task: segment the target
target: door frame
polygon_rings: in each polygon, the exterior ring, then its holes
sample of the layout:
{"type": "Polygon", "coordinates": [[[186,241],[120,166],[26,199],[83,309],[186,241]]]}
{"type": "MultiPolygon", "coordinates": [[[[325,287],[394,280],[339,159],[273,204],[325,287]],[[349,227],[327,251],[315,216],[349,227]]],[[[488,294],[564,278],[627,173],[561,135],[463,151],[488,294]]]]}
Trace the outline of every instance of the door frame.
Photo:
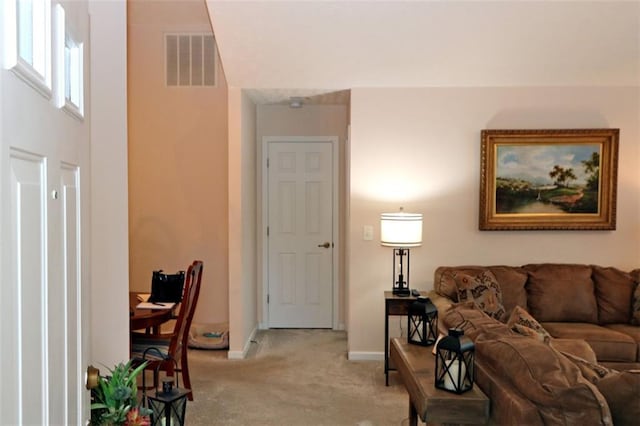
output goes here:
{"type": "Polygon", "coordinates": [[[338,314],[339,310],[339,255],[340,251],[339,236],[340,226],[339,205],[339,136],[263,136],[261,147],[261,199],[260,238],[259,247],[261,251],[262,271],[262,295],[262,328],[270,329],[269,318],[269,307],[267,301],[269,290],[268,267],[268,239],[267,235],[268,217],[268,204],[269,200],[267,159],[268,155],[268,144],[273,142],[326,143],[331,143],[332,149],[332,239],[333,246],[332,257],[332,330],[340,330],[338,314]]]}

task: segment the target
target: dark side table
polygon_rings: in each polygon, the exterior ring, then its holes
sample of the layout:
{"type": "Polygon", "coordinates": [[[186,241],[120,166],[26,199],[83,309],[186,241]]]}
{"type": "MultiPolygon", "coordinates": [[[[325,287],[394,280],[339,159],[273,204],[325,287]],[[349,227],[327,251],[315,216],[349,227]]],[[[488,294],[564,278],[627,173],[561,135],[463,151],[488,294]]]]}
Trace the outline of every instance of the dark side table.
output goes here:
{"type": "MultiPolygon", "coordinates": [[[[417,297],[409,296],[400,296],[394,295],[392,291],[384,291],[385,301],[385,353],[384,358],[385,366],[384,370],[385,374],[385,383],[388,387],[388,378],[390,370],[395,370],[395,368],[390,368],[389,363],[389,316],[407,316],[410,304],[417,300],[417,297]]],[[[420,291],[420,296],[427,296],[427,292],[420,291]]]]}

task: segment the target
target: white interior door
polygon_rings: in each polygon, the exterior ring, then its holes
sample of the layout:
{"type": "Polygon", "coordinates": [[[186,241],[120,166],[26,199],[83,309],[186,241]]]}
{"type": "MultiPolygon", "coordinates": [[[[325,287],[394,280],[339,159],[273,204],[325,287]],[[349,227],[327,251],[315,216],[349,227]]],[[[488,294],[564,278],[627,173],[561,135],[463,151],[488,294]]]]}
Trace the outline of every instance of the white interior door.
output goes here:
{"type": "MultiPolygon", "coordinates": [[[[83,265],[88,265],[88,252],[82,248],[82,218],[88,218],[87,192],[89,181],[89,122],[56,106],[56,89],[48,86],[46,80],[33,82],[33,77],[10,67],[0,69],[0,229],[1,260],[0,265],[0,370],[0,423],[10,425],[84,425],[88,419],[89,392],[84,389],[84,370],[87,364],[86,343],[89,337],[89,327],[83,320],[82,301],[89,283],[82,283],[81,272],[83,265]]],[[[87,35],[89,16],[80,14],[87,4],[69,2],[67,13],[77,6],[76,21],[85,23],[76,27],[76,36],[87,35]]],[[[0,45],[5,48],[11,44],[4,31],[0,36],[0,45]]],[[[53,80],[61,69],[53,67],[53,80]]]]}
{"type": "Polygon", "coordinates": [[[267,183],[268,225],[268,325],[273,328],[331,328],[333,317],[333,253],[334,247],[333,224],[334,180],[333,147],[332,142],[286,142],[275,141],[267,143],[268,159],[267,183]]]}

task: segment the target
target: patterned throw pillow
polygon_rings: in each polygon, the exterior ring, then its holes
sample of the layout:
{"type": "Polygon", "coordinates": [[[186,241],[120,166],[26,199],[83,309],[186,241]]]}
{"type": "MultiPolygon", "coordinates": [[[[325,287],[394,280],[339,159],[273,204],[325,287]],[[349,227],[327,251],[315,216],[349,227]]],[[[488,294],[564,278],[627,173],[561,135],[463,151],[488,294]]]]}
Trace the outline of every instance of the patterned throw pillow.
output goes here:
{"type": "Polygon", "coordinates": [[[507,322],[507,326],[518,333],[526,336],[534,338],[547,344],[551,338],[551,335],[524,309],[520,306],[516,306],[512,312],[507,322]]]}
{"type": "Polygon", "coordinates": [[[633,294],[632,299],[631,324],[640,325],[640,283],[638,283],[633,294]]]}
{"type": "Polygon", "coordinates": [[[489,270],[485,270],[474,276],[461,273],[455,275],[455,279],[458,295],[459,302],[473,301],[477,307],[493,318],[500,320],[504,315],[505,309],[502,303],[502,293],[499,285],[493,273],[489,270]]]}

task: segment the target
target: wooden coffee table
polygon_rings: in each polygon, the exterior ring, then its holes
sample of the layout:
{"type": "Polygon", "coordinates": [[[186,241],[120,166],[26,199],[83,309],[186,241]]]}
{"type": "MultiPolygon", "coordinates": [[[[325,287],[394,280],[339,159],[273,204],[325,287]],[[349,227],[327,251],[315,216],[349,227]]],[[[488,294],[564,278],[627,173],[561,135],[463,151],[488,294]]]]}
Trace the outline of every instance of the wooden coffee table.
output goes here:
{"type": "Polygon", "coordinates": [[[489,418],[490,400],[475,384],[471,390],[460,395],[435,388],[435,358],[431,352],[433,347],[425,347],[409,344],[404,339],[392,338],[390,348],[390,357],[403,381],[409,395],[409,414],[410,426],[416,426],[418,415],[423,422],[430,424],[436,423],[459,424],[486,424],[489,418]]]}

